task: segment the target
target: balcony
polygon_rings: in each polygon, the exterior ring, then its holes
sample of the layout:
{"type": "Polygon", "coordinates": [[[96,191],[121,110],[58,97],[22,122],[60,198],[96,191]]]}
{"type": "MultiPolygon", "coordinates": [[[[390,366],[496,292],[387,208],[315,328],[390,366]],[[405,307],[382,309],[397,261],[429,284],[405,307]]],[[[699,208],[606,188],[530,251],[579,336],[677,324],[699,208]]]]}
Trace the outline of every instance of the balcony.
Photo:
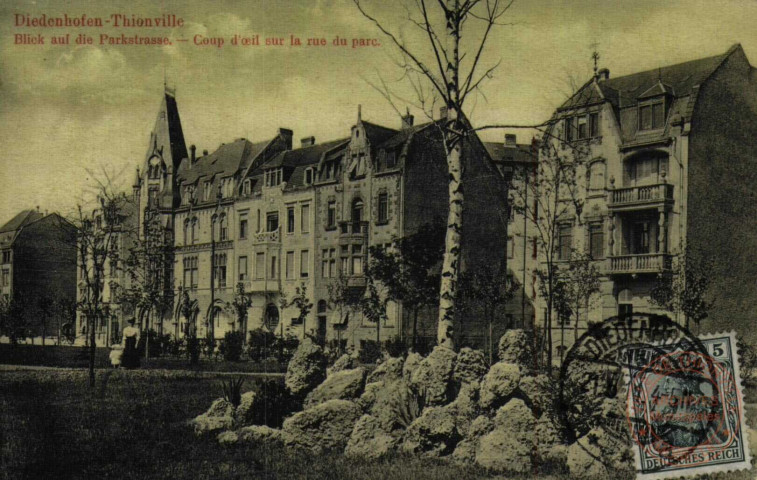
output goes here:
{"type": "Polygon", "coordinates": [[[253,280],[247,280],[242,282],[244,287],[244,291],[248,293],[276,293],[280,291],[280,283],[279,279],[257,279],[253,280]]]}
{"type": "Polygon", "coordinates": [[[368,222],[355,222],[345,221],[339,223],[340,230],[339,243],[343,245],[350,244],[359,243],[363,244],[367,242],[368,222]]]}
{"type": "Polygon", "coordinates": [[[615,256],[609,258],[609,274],[628,274],[651,273],[660,273],[671,269],[672,257],[670,254],[660,253],[653,253],[649,254],[638,254],[615,256]]]}
{"type": "Polygon", "coordinates": [[[280,229],[276,229],[276,230],[257,233],[253,235],[253,243],[258,244],[263,244],[280,243],[280,229]]]}
{"type": "Polygon", "coordinates": [[[657,184],[655,185],[621,188],[610,190],[609,195],[608,207],[615,210],[628,210],[653,206],[672,205],[674,200],[673,193],[673,185],[669,184],[657,184]]]}

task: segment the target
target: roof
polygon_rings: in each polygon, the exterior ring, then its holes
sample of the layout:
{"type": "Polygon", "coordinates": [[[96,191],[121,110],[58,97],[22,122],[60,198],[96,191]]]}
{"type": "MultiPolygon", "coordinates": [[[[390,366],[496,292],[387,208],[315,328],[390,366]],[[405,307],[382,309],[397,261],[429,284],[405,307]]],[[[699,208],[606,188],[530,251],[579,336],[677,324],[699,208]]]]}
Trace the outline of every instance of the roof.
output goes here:
{"type": "Polygon", "coordinates": [[[223,144],[215,151],[205,156],[200,157],[190,166],[188,160],[181,164],[178,174],[183,184],[192,184],[202,177],[209,179],[217,175],[224,176],[234,175],[239,170],[246,168],[249,164],[271,141],[265,141],[253,143],[245,139],[240,139],[228,144],[223,144]]]}
{"type": "Polygon", "coordinates": [[[372,145],[378,145],[384,142],[398,133],[398,130],[393,129],[376,124],[366,121],[362,121],[366,136],[372,145]]]}
{"type": "Polygon", "coordinates": [[[679,97],[687,96],[695,92],[696,88],[704,82],[721,64],[728,56],[741,47],[737,44],[723,54],[644,71],[628,75],[596,81],[590,80],[559,108],[562,110],[586,105],[604,100],[608,100],[616,106],[621,108],[636,105],[638,99],[657,94],[667,93],[679,97]]]}
{"type": "Polygon", "coordinates": [[[151,139],[146,156],[146,161],[155,154],[160,155],[167,165],[176,168],[183,158],[187,158],[187,151],[176,100],[170,92],[166,91],[163,98],[151,135],[151,139]]]}
{"type": "Polygon", "coordinates": [[[24,226],[37,220],[45,216],[38,211],[29,209],[31,210],[24,210],[19,213],[4,225],[0,229],[0,233],[11,232],[18,230],[24,226]]]}
{"type": "Polygon", "coordinates": [[[512,146],[507,146],[501,142],[482,142],[491,159],[496,163],[535,163],[536,159],[531,152],[531,144],[519,144],[512,146]]]}
{"type": "Polygon", "coordinates": [[[292,150],[283,151],[278,154],[269,161],[257,168],[252,175],[259,175],[265,170],[271,168],[284,167],[292,170],[287,180],[287,190],[305,185],[304,184],[304,172],[307,167],[317,165],[323,156],[348,144],[350,138],[343,138],[292,150]]]}

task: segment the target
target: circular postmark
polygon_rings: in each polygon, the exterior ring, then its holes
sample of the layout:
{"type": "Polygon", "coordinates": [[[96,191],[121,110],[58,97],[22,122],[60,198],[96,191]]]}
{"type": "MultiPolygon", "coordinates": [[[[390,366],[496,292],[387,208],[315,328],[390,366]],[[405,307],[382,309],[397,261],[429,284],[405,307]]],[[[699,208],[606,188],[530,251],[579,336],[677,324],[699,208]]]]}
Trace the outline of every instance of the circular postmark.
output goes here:
{"type": "MultiPolygon", "coordinates": [[[[706,355],[706,350],[700,340],[683,327],[663,315],[638,313],[629,316],[613,317],[592,326],[578,339],[568,352],[560,371],[558,402],[559,416],[568,438],[574,440],[598,430],[611,437],[612,448],[616,450],[632,446],[632,432],[636,419],[629,419],[626,402],[628,390],[624,390],[626,381],[660,358],[674,352],[686,351],[706,355]]],[[[683,452],[668,449],[663,451],[677,455],[683,452]]],[[[677,458],[667,458],[668,462],[675,462],[677,458]]]]}

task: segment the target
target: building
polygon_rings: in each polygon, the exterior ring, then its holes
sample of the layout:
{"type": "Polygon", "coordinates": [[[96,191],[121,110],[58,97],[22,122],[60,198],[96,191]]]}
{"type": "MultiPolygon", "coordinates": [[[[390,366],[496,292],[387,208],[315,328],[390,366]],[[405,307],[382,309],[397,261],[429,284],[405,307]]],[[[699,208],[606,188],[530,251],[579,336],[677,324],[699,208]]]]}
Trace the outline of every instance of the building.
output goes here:
{"type": "MultiPolygon", "coordinates": [[[[601,273],[601,291],[581,318],[576,333],[580,335],[588,323],[635,312],[662,312],[649,297],[660,276],[669,273],[684,251],[712,262],[710,292],[717,302],[704,323],[690,328],[707,332],[747,326],[753,319],[752,304],[757,295],[757,265],[750,259],[757,237],[757,209],[753,191],[757,181],[755,154],[757,143],[757,74],[739,44],[720,55],[613,78],[608,70],[601,69],[554,113],[550,142],[584,146],[588,152],[577,183],[582,209],[573,209],[560,220],[556,249],[559,261],[567,261],[572,250],[590,253],[601,273]]],[[[537,296],[537,323],[544,314],[544,301],[537,296]]],[[[575,324],[566,331],[566,345],[572,344],[575,324]]],[[[686,322],[682,315],[673,315],[678,322],[686,322]]],[[[530,271],[544,264],[533,262],[530,271]]],[[[560,329],[553,316],[553,331],[560,329]]],[[[560,341],[553,335],[553,347],[560,341]]]]}
{"type": "Polygon", "coordinates": [[[24,210],[0,228],[0,248],[2,252],[2,263],[0,275],[0,292],[4,297],[21,303],[28,336],[40,339],[53,337],[59,340],[73,330],[74,318],[63,318],[53,302],[67,301],[74,303],[76,296],[76,240],[74,227],[57,213],[48,214],[33,210],[24,210]]]}
{"type": "MultiPolygon", "coordinates": [[[[187,151],[175,96],[167,88],[151,135],[146,158],[138,170],[132,193],[139,216],[140,237],[144,236],[146,218],[159,223],[173,241],[172,267],[166,295],[189,295],[194,314],[186,320],[174,300],[173,310],[150,314],[152,328],[181,337],[192,327],[200,337],[222,338],[227,331],[266,328],[278,334],[311,335],[353,346],[376,338],[376,327],[355,311],[333,311],[327,287],[341,276],[357,295],[367,287],[364,272],[370,246],[390,246],[394,238],[402,237],[447,214],[447,174],[443,145],[435,121],[415,126],[411,115],[406,115],[395,130],[363,120],[359,107],[356,121],[339,140],[317,143],[313,137],[302,138],[298,149],[292,146],[293,131],[281,127],[271,139],[254,142],[242,138],[197,156],[194,144],[187,151]],[[228,308],[239,286],[253,302],[243,326],[228,308]],[[303,285],[314,308],[302,323],[297,308],[282,306],[282,299],[292,299],[303,285]]],[[[463,248],[464,268],[504,261],[506,235],[505,184],[483,145],[475,136],[465,148],[467,191],[464,223],[469,234],[463,248]]],[[[381,327],[381,340],[408,334],[401,305],[389,303],[387,320],[381,327]]],[[[436,337],[436,312],[426,312],[421,321],[421,335],[436,337]]]]}

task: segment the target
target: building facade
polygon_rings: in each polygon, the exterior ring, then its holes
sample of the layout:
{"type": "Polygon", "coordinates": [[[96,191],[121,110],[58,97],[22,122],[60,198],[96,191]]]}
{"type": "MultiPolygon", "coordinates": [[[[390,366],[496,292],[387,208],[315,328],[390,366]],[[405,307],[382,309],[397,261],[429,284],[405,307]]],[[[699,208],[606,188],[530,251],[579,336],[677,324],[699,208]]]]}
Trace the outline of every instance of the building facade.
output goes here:
{"type": "Polygon", "coordinates": [[[5,299],[17,301],[22,305],[21,313],[25,318],[26,336],[41,341],[43,337],[59,340],[70,337],[74,328],[74,318],[63,318],[59,309],[60,302],[74,302],[76,297],[76,240],[74,227],[57,213],[48,214],[33,210],[24,210],[0,228],[0,249],[2,253],[2,263],[0,273],[0,293],[5,299]]]}
{"type": "MultiPolygon", "coordinates": [[[[360,346],[363,341],[376,339],[376,327],[356,310],[337,309],[330,300],[329,285],[341,280],[359,296],[367,286],[365,271],[371,246],[390,247],[394,239],[411,234],[428,223],[447,216],[447,168],[440,132],[435,121],[416,126],[408,113],[395,130],[363,120],[359,107],[356,121],[341,139],[318,144],[313,137],[302,138],[298,149],[292,146],[293,131],[281,127],[271,139],[258,142],[240,139],[198,156],[193,145],[187,152],[175,97],[167,89],[161,105],[144,162],[138,170],[133,192],[139,219],[140,236],[148,210],[173,238],[171,285],[174,310],[153,317],[152,327],[182,338],[191,327],[201,337],[222,338],[227,331],[265,328],[280,335],[312,335],[348,346],[360,346]],[[253,302],[242,325],[228,307],[240,288],[253,302]],[[304,288],[313,307],[303,322],[297,308],[288,304],[304,288]],[[188,320],[180,311],[178,297],[188,294],[194,313],[188,320]]],[[[491,221],[491,211],[505,210],[505,184],[482,143],[474,136],[465,148],[466,178],[473,186],[465,192],[471,206],[466,208],[464,220],[471,230],[470,240],[463,245],[464,268],[504,260],[507,222],[502,214],[491,221]]],[[[401,304],[389,302],[385,321],[380,330],[381,340],[402,336],[406,328],[401,304]]],[[[420,323],[423,335],[435,335],[436,312],[427,312],[420,323]]]]}
{"type": "MultiPolygon", "coordinates": [[[[681,313],[663,312],[651,299],[652,290],[662,276],[670,274],[684,253],[711,263],[709,295],[717,301],[702,325],[689,325],[693,330],[712,331],[748,325],[752,320],[751,301],[757,294],[754,263],[748,259],[755,246],[757,227],[752,189],[757,179],[754,154],[757,141],[757,76],[739,44],[720,55],[614,78],[603,68],[554,113],[552,130],[544,141],[582,148],[583,156],[576,184],[580,209],[569,208],[558,222],[555,243],[557,263],[566,266],[572,252],[589,253],[601,275],[600,290],[580,314],[580,321],[563,329],[553,314],[553,358],[559,358],[561,329],[564,349],[593,322],[634,312],[666,313],[684,325],[687,321],[681,313]]],[[[525,255],[525,265],[515,266],[533,272],[544,267],[544,250],[535,259],[525,255]]],[[[545,301],[533,291],[537,324],[541,325],[545,314],[545,301]]]]}

